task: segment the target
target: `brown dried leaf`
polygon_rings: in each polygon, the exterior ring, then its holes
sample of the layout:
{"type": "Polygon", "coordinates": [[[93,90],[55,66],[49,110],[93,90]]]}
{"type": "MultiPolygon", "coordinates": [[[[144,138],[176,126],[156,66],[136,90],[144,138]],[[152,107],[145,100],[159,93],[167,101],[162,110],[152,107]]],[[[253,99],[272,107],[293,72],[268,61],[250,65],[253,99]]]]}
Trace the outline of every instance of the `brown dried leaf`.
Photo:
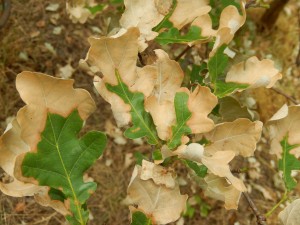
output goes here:
{"type": "Polygon", "coordinates": [[[8,183],[4,183],[0,182],[0,189],[4,194],[15,197],[32,196],[42,188],[33,184],[25,183],[20,181],[15,178],[14,173],[15,167],[15,163],[17,156],[30,150],[28,145],[21,139],[21,129],[16,119],[15,118],[8,127],[7,131],[0,137],[0,166],[7,174],[13,178],[13,182],[8,183]]]}
{"type": "MultiPolygon", "coordinates": [[[[124,0],[125,10],[120,20],[120,23],[123,28],[128,29],[131,27],[135,27],[139,28],[141,35],[139,38],[140,51],[142,51],[148,46],[144,41],[149,41],[154,39],[159,33],[152,31],[152,28],[159,24],[164,17],[167,6],[162,9],[156,8],[162,4],[156,4],[155,0],[144,1],[144,0],[124,0]],[[163,10],[163,13],[159,12],[163,10]]],[[[173,0],[167,0],[163,3],[170,6],[173,0]]]]}
{"type": "MultiPolygon", "coordinates": [[[[279,160],[282,155],[282,148],[280,144],[284,137],[288,134],[288,143],[291,145],[300,144],[300,132],[299,128],[300,124],[300,105],[286,107],[288,106],[284,105],[267,123],[268,128],[271,141],[271,153],[276,155],[279,160]]],[[[296,147],[289,152],[293,154],[298,158],[300,155],[300,147],[296,147]]]]}
{"type": "Polygon", "coordinates": [[[210,132],[204,134],[205,138],[209,140],[212,143],[204,147],[207,154],[213,154],[219,151],[231,151],[235,152],[235,155],[241,155],[245,157],[252,156],[256,148],[256,144],[261,137],[262,127],[263,126],[262,122],[258,121],[253,122],[248,119],[241,118],[231,122],[226,122],[219,124],[210,132]]]}
{"type": "Polygon", "coordinates": [[[282,75],[278,72],[280,71],[274,67],[274,62],[268,59],[264,59],[260,61],[257,57],[253,56],[246,60],[245,62],[241,62],[237,64],[232,66],[227,74],[226,78],[226,82],[231,82],[250,85],[249,89],[250,88],[254,88],[261,87],[271,88],[276,82],[278,80],[282,78],[282,75]]]}
{"type": "Polygon", "coordinates": [[[233,175],[230,170],[229,163],[235,156],[235,151],[219,151],[210,156],[206,156],[210,153],[206,153],[206,148],[203,148],[203,146],[197,143],[192,143],[188,145],[183,145],[179,147],[176,151],[169,152],[164,150],[163,157],[173,155],[177,155],[181,158],[191,160],[195,162],[200,163],[206,166],[210,172],[217,176],[226,178],[237,190],[245,192],[246,188],[242,181],[234,176],[233,175]]]}
{"type": "Polygon", "coordinates": [[[184,76],[184,74],[180,66],[176,61],[172,60],[170,60],[168,54],[162,50],[158,49],[154,51],[156,52],[157,60],[154,65],[155,66],[157,67],[158,76],[157,74],[155,85],[152,94],[153,95],[157,98],[159,102],[167,100],[172,101],[174,101],[174,98],[176,93],[179,89],[183,80],[184,76]]]}
{"type": "Polygon", "coordinates": [[[150,96],[146,99],[145,104],[146,110],[150,112],[158,131],[158,136],[163,140],[168,140],[171,136],[171,127],[175,122],[176,119],[174,105],[174,98],[176,93],[180,88],[184,75],[182,70],[179,64],[175,60],[170,60],[168,54],[162,50],[157,49],[159,50],[155,50],[157,60],[153,66],[155,66],[157,71],[154,88],[150,96]]]}
{"type": "Polygon", "coordinates": [[[245,5],[242,1],[241,7],[242,11],[242,15],[240,15],[238,10],[234,5],[230,5],[223,9],[220,18],[218,30],[214,30],[212,27],[212,23],[211,19],[209,15],[203,15],[197,18],[193,21],[192,25],[200,27],[203,36],[213,37],[217,38],[214,44],[213,49],[210,54],[210,57],[213,56],[217,49],[224,44],[227,44],[232,41],[234,35],[239,28],[245,23],[246,19],[245,5]]]}
{"type": "Polygon", "coordinates": [[[137,205],[137,208],[147,214],[148,217],[153,219],[156,224],[165,224],[173,222],[180,218],[181,213],[185,210],[186,205],[187,195],[181,195],[177,182],[174,188],[168,188],[164,185],[158,185],[154,183],[152,179],[146,180],[141,179],[142,168],[140,166],[136,166],[133,172],[130,184],[128,186],[126,202],[132,205],[137,205]]]}
{"type": "Polygon", "coordinates": [[[58,114],[66,118],[74,109],[78,110],[80,116],[84,121],[95,109],[95,104],[89,93],[85,90],[81,89],[74,89],[73,86],[74,80],[65,80],[49,76],[41,73],[27,72],[22,72],[17,76],[16,85],[18,91],[22,99],[27,105],[18,111],[17,118],[18,122],[21,128],[21,137],[26,144],[30,146],[31,151],[35,151],[36,146],[40,139],[40,134],[43,130],[45,125],[48,112],[58,114]]]}
{"type": "Polygon", "coordinates": [[[213,94],[211,92],[209,88],[207,87],[202,86],[198,85],[194,90],[195,91],[191,92],[186,88],[181,88],[180,91],[185,92],[189,95],[188,104],[188,106],[189,110],[192,114],[191,118],[187,121],[187,125],[189,126],[192,131],[192,133],[203,133],[208,132],[214,128],[214,122],[209,117],[208,119],[208,115],[218,103],[217,97],[213,94]]]}
{"type": "Polygon", "coordinates": [[[91,46],[88,52],[85,60],[89,65],[98,67],[102,73],[104,82],[113,85],[119,84],[115,75],[116,68],[119,72],[123,82],[130,87],[133,85],[136,78],[136,64],[138,52],[138,44],[139,30],[136,28],[130,28],[126,33],[121,36],[116,38],[108,37],[95,38],[93,37],[89,38],[89,42],[91,46]]]}
{"type": "Polygon", "coordinates": [[[145,103],[145,107],[146,109],[151,115],[153,119],[159,138],[163,140],[167,140],[171,138],[172,130],[172,126],[175,122],[176,119],[174,106],[174,102],[168,101],[166,100],[159,103],[159,101],[155,96],[152,96],[148,97],[145,103]]]}
{"type": "Polygon", "coordinates": [[[238,190],[232,185],[227,182],[225,178],[221,178],[212,174],[208,174],[204,179],[207,185],[204,189],[206,195],[215,199],[220,200],[225,202],[225,207],[227,210],[232,209],[237,209],[239,201],[241,194],[242,193],[238,190]]]}
{"type": "Polygon", "coordinates": [[[198,17],[193,21],[191,25],[193,26],[197,26],[201,28],[201,35],[205,37],[211,37],[216,36],[217,30],[214,30],[212,27],[212,22],[211,18],[209,14],[205,14],[203,15],[198,17]]]}
{"type": "Polygon", "coordinates": [[[175,188],[176,183],[175,180],[176,175],[172,172],[174,171],[169,170],[166,168],[155,164],[145,160],[143,160],[142,163],[142,169],[140,177],[140,179],[145,180],[147,180],[152,179],[156,185],[164,185],[168,188],[175,188]]]}
{"type": "Polygon", "coordinates": [[[300,199],[296,199],[284,209],[284,210],[280,212],[278,216],[281,221],[284,225],[298,225],[300,220],[300,213],[299,215],[300,207],[300,199]]]}
{"type": "Polygon", "coordinates": [[[235,157],[235,152],[233,151],[219,151],[215,153],[210,157],[206,156],[201,157],[201,162],[208,168],[210,172],[217,176],[226,178],[237,190],[241,191],[245,191],[247,189],[246,188],[242,181],[236,177],[231,173],[230,168],[228,163],[235,157]]]}
{"type": "Polygon", "coordinates": [[[159,12],[160,13],[164,15],[167,15],[173,3],[172,0],[167,0],[169,1],[163,0],[155,0],[155,5],[157,9],[159,12]]]}
{"type": "Polygon", "coordinates": [[[195,18],[199,17],[208,13],[211,9],[209,5],[209,1],[207,0],[177,0],[177,5],[174,11],[169,19],[177,29],[180,29],[187,24],[191,23],[195,18]]]}

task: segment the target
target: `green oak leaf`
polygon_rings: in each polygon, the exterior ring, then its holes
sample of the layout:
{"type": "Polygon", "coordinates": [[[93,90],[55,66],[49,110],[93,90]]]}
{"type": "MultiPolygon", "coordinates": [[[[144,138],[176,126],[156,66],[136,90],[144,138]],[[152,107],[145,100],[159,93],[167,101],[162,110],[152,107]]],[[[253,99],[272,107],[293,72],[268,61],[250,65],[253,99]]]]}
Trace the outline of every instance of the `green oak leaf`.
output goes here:
{"type": "Polygon", "coordinates": [[[215,85],[215,88],[214,93],[218,98],[222,98],[233,93],[237,91],[243,90],[248,88],[250,85],[245,84],[241,84],[230,82],[226,83],[225,81],[219,80],[218,80],[215,85]]]}
{"type": "Polygon", "coordinates": [[[204,40],[207,38],[202,37],[201,34],[201,30],[199,27],[195,26],[191,26],[186,34],[182,35],[180,33],[178,29],[174,27],[170,28],[168,31],[160,33],[155,39],[159,44],[163,45],[175,43],[187,43],[200,40],[204,40]]]}
{"type": "Polygon", "coordinates": [[[292,170],[300,170],[300,161],[292,154],[290,154],[290,151],[295,148],[300,146],[298,145],[300,144],[294,145],[290,145],[288,142],[288,136],[285,136],[283,140],[280,142],[282,149],[282,158],[278,161],[279,165],[279,170],[283,171],[283,178],[287,191],[290,191],[296,187],[297,183],[293,177],[291,176],[292,170]]]}
{"type": "Polygon", "coordinates": [[[155,160],[163,160],[163,157],[160,149],[157,149],[153,151],[152,154],[152,159],[155,160]]]}
{"type": "Polygon", "coordinates": [[[147,216],[143,213],[141,211],[137,211],[132,214],[132,220],[131,225],[152,225],[152,223],[151,219],[147,218],[147,216]]]}
{"type": "Polygon", "coordinates": [[[189,72],[190,79],[191,83],[198,83],[204,86],[204,81],[203,83],[204,77],[202,74],[203,71],[206,70],[207,70],[207,64],[204,62],[200,65],[193,64],[192,66],[192,70],[190,71],[189,72]]]}
{"type": "Polygon", "coordinates": [[[184,160],[187,166],[193,170],[196,174],[198,177],[203,178],[207,175],[208,168],[204,165],[199,165],[196,163],[190,160],[184,160]]]}
{"type": "Polygon", "coordinates": [[[174,103],[176,115],[176,123],[177,124],[172,127],[172,138],[169,140],[168,145],[169,149],[173,149],[180,145],[182,136],[186,135],[191,133],[191,129],[186,125],[186,123],[190,118],[192,114],[189,110],[187,105],[189,97],[187,93],[182,92],[178,92],[177,94],[176,92],[174,103]]]}
{"type": "Polygon", "coordinates": [[[47,186],[51,187],[49,195],[57,200],[69,199],[70,205],[70,210],[72,214],[66,217],[72,225],[85,225],[88,220],[88,212],[85,208],[85,203],[90,196],[96,189],[96,183],[92,182],[83,182],[83,173],[101,156],[106,144],[106,137],[103,133],[95,131],[91,131],[78,140],[77,136],[83,125],[83,121],[80,117],[76,109],[66,118],[56,114],[48,113],[45,128],[41,134],[41,139],[37,146],[37,153],[30,152],[25,155],[21,167],[23,176],[35,178],[41,186],[47,186]]]}
{"type": "Polygon", "coordinates": [[[224,76],[227,68],[228,68],[229,57],[225,54],[224,53],[225,48],[226,50],[227,45],[221,45],[223,46],[219,47],[213,57],[210,58],[208,62],[209,78],[210,76],[211,83],[216,84],[217,81],[219,77],[224,76]]]}
{"type": "Polygon", "coordinates": [[[131,92],[126,84],[122,80],[117,69],[115,73],[119,85],[113,86],[109,84],[106,84],[107,89],[112,92],[118,95],[126,104],[130,105],[131,109],[130,113],[131,113],[132,120],[133,126],[127,129],[124,134],[127,138],[134,139],[144,137],[148,137],[148,143],[154,145],[159,144],[159,139],[157,135],[156,129],[151,116],[148,112],[145,111],[144,104],[144,97],[143,93],[137,92],[131,92]]]}
{"type": "Polygon", "coordinates": [[[250,86],[247,84],[242,84],[230,82],[226,83],[225,80],[226,74],[228,70],[229,62],[229,58],[224,52],[224,51],[227,46],[228,45],[222,45],[222,46],[218,48],[214,56],[209,59],[208,64],[208,69],[211,82],[213,84],[214,88],[214,93],[217,97],[222,98],[233,93],[234,92],[248,88],[250,86]]]}

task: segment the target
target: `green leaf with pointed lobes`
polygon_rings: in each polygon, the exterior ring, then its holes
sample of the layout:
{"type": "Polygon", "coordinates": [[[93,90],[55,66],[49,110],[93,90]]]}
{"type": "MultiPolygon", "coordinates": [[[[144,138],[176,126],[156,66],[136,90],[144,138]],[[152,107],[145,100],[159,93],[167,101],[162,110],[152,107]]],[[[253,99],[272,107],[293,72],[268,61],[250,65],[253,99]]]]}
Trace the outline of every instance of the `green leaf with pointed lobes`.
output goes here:
{"type": "Polygon", "coordinates": [[[193,170],[196,174],[198,177],[203,178],[207,175],[208,168],[204,165],[199,165],[195,162],[190,160],[184,160],[187,166],[193,170]]]}
{"type": "Polygon", "coordinates": [[[202,40],[206,40],[207,38],[201,36],[201,30],[199,27],[195,26],[191,26],[186,34],[181,35],[179,30],[178,29],[173,27],[168,30],[167,32],[163,32],[158,35],[155,40],[160,44],[163,45],[175,43],[187,43],[202,40]]]}
{"type": "Polygon", "coordinates": [[[282,149],[282,157],[279,161],[279,170],[283,171],[283,178],[286,188],[288,192],[292,190],[296,187],[297,183],[295,179],[291,176],[293,170],[300,170],[300,161],[292,154],[290,154],[290,151],[295,148],[300,146],[299,145],[299,144],[294,145],[290,145],[288,142],[288,136],[285,136],[283,140],[280,142],[282,149]]]}
{"type": "Polygon", "coordinates": [[[227,45],[222,45],[222,46],[218,48],[215,54],[209,59],[208,63],[208,67],[210,80],[213,85],[214,91],[214,93],[217,97],[222,98],[233,93],[237,91],[240,91],[248,88],[250,85],[246,84],[242,84],[230,82],[226,83],[225,79],[229,64],[229,58],[224,52],[224,51],[227,47],[227,45]]]}
{"type": "Polygon", "coordinates": [[[216,82],[215,87],[214,93],[218,98],[222,98],[233,93],[237,91],[240,91],[248,88],[250,85],[245,84],[241,84],[230,82],[226,83],[226,82],[221,80],[216,82]]]}
{"type": "Polygon", "coordinates": [[[177,92],[179,93],[176,93],[174,102],[176,115],[176,123],[177,124],[172,127],[172,138],[169,140],[168,145],[169,149],[173,149],[177,147],[181,144],[181,139],[183,136],[191,133],[191,128],[186,125],[187,121],[191,118],[192,114],[189,110],[187,105],[189,97],[187,93],[181,92],[177,92]]]}
{"type": "Polygon", "coordinates": [[[80,117],[76,109],[66,118],[56,114],[48,113],[45,129],[41,134],[41,139],[37,146],[37,153],[27,153],[24,158],[21,167],[23,176],[35,178],[41,186],[48,186],[52,188],[49,196],[61,201],[65,198],[70,202],[70,210],[72,214],[66,217],[71,224],[78,224],[83,225],[87,223],[88,219],[88,212],[84,206],[87,200],[95,190],[97,185],[93,182],[84,182],[83,179],[84,172],[94,164],[94,163],[102,154],[106,144],[106,137],[103,133],[95,131],[91,131],[78,140],[77,136],[83,125],[83,121],[80,117]]]}
{"type": "Polygon", "coordinates": [[[148,112],[145,111],[144,104],[144,97],[143,93],[137,92],[131,92],[126,84],[124,84],[118,71],[116,69],[115,74],[118,81],[118,85],[114,86],[109,84],[106,84],[107,89],[112,92],[118,95],[126,104],[130,105],[131,109],[130,114],[131,112],[132,122],[133,126],[127,129],[124,134],[127,138],[134,139],[143,137],[147,137],[149,144],[155,145],[159,144],[159,139],[157,135],[156,129],[151,116],[148,112]]]}
{"type": "Polygon", "coordinates": [[[225,54],[224,55],[224,51],[227,47],[227,45],[222,45],[222,46],[218,48],[215,54],[209,59],[208,64],[209,75],[211,83],[216,84],[219,77],[224,76],[224,75],[228,66],[229,57],[225,54]]]}

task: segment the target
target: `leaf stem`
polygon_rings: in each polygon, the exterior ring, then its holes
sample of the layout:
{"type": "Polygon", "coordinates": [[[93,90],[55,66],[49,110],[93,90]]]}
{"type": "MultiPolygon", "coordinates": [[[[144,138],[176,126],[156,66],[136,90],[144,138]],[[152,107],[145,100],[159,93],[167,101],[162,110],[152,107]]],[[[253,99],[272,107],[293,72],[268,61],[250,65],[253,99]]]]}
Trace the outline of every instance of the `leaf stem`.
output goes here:
{"type": "Polygon", "coordinates": [[[264,215],[267,217],[269,217],[281,204],[288,200],[288,193],[286,190],[285,192],[281,199],[277,204],[273,206],[271,210],[270,210],[264,215]]]}

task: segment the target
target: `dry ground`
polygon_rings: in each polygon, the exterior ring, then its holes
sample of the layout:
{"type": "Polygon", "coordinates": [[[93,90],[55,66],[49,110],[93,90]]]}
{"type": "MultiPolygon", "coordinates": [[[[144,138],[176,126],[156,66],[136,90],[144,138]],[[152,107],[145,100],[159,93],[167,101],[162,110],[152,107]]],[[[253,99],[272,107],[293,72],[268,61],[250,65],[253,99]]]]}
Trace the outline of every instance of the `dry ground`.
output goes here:
{"type": "MultiPolygon", "coordinates": [[[[114,123],[109,106],[95,92],[92,87],[92,77],[88,76],[84,71],[78,68],[79,59],[84,58],[88,47],[87,37],[100,34],[105,35],[109,28],[108,17],[119,17],[116,9],[110,8],[106,12],[85,24],[73,24],[68,18],[65,11],[65,2],[61,0],[46,1],[32,0],[12,0],[12,9],[11,16],[7,24],[0,32],[0,130],[2,134],[6,126],[6,119],[15,115],[18,109],[24,105],[20,99],[15,87],[15,78],[18,73],[25,70],[42,72],[55,76],[59,76],[59,68],[70,63],[75,70],[73,77],[75,81],[75,86],[87,89],[92,95],[97,105],[97,111],[88,119],[85,130],[105,130],[105,125],[109,122],[114,123]],[[58,11],[51,12],[44,9],[51,3],[60,3],[58,11]],[[58,27],[62,29],[60,35],[52,32],[58,27]]],[[[291,0],[280,17],[275,28],[271,31],[260,34],[256,32],[256,22],[261,14],[260,10],[253,10],[249,12],[250,18],[245,27],[240,33],[240,43],[235,47],[246,55],[256,54],[260,57],[268,57],[274,59],[282,69],[284,77],[277,87],[300,101],[299,81],[300,69],[295,66],[295,59],[299,46],[299,28],[297,14],[297,0],[291,0]]],[[[143,153],[148,151],[150,147],[129,141],[124,145],[116,144],[111,137],[104,155],[87,173],[98,183],[98,188],[89,201],[88,206],[93,217],[89,224],[97,225],[104,224],[110,225],[129,224],[127,207],[121,204],[126,192],[134,162],[128,164],[126,158],[130,157],[132,153],[139,151],[143,153]]],[[[275,158],[268,153],[268,142],[266,138],[260,144],[256,153],[256,160],[251,164],[246,160],[235,163],[234,166],[259,168],[259,178],[249,172],[243,174],[251,196],[261,212],[265,213],[279,200],[282,193],[277,175],[275,158]]],[[[53,225],[64,224],[64,218],[56,213],[51,209],[38,206],[31,197],[21,198],[11,198],[0,193],[0,224],[10,225],[25,224],[53,225]]],[[[191,219],[185,219],[185,224],[210,225],[245,225],[256,224],[255,219],[245,199],[241,198],[239,210],[225,210],[222,203],[205,197],[199,188],[194,183],[182,187],[182,192],[199,194],[206,203],[212,207],[206,218],[200,217],[198,208],[195,216],[191,219]]],[[[287,100],[271,90],[258,89],[250,93],[257,101],[257,109],[261,117],[262,121],[266,121],[287,100]]],[[[278,224],[276,216],[278,210],[268,220],[268,224],[274,225],[278,224]]],[[[179,165],[178,170],[181,177],[185,178],[186,171],[179,165]]],[[[300,188],[299,185],[292,197],[298,197],[300,188]]],[[[4,175],[0,171],[0,176],[4,175]]]]}

